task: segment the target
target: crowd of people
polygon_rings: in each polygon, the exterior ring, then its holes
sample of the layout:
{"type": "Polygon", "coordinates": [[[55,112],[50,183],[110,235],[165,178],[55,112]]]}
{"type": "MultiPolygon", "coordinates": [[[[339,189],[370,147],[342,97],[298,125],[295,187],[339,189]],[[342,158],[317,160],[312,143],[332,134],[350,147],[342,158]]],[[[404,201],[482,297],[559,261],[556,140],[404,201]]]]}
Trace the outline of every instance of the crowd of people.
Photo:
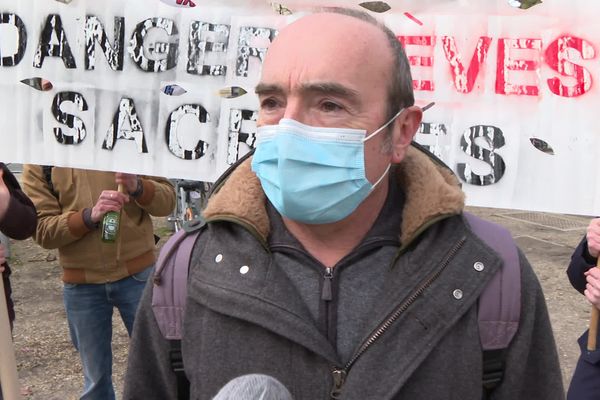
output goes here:
{"type": "MultiPolygon", "coordinates": [[[[422,118],[422,110],[415,106],[409,62],[394,32],[365,12],[333,7],[300,18],[281,30],[268,49],[256,93],[260,101],[256,150],[223,175],[209,201],[189,260],[179,364],[173,368],[174,341],[165,337],[157,322],[152,296],[160,282],[151,278],[156,256],[151,216],[168,216],[177,201],[172,184],[165,178],[57,167],[25,165],[20,184],[0,163],[0,231],[17,240],[32,236],[41,247],[58,250],[64,288],[64,303],[72,344],[80,354],[84,380],[81,399],[114,400],[111,347],[113,309],[117,308],[131,338],[123,399],[205,399],[561,399],[565,397],[557,351],[542,289],[525,255],[517,248],[512,262],[481,235],[464,212],[465,198],[456,175],[432,155],[412,142],[422,118]],[[516,320],[489,321],[482,316],[489,286],[510,263],[517,273],[514,287],[498,286],[500,290],[516,290],[516,320]],[[118,243],[102,242],[101,221],[108,211],[121,212],[118,243]],[[508,336],[507,344],[489,348],[482,345],[482,330],[495,338],[508,336]],[[495,364],[491,380],[486,360],[491,353],[495,364]]],[[[600,219],[593,219],[567,270],[569,279],[594,307],[600,307],[600,269],[594,269],[600,252],[600,219]]],[[[583,334],[581,355],[567,395],[570,400],[600,398],[600,356],[586,349],[583,334]]],[[[10,301],[9,271],[1,245],[0,253],[5,289],[10,301]]],[[[9,300],[11,320],[15,317],[9,300]]]]}

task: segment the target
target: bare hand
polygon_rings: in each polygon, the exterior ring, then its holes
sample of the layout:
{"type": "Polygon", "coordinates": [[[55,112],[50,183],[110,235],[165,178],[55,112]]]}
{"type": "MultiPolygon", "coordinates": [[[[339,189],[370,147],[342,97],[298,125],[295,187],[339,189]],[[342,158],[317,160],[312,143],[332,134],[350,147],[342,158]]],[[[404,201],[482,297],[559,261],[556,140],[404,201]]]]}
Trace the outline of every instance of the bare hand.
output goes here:
{"type": "Polygon", "coordinates": [[[1,221],[4,217],[8,208],[10,199],[10,194],[9,190],[4,181],[3,176],[4,171],[0,168],[0,219],[1,221]]]}
{"type": "Polygon", "coordinates": [[[600,218],[596,218],[591,221],[587,229],[587,234],[586,234],[588,249],[589,254],[596,259],[600,253],[600,218]]]}
{"type": "Polygon", "coordinates": [[[137,184],[138,176],[134,174],[120,173],[120,172],[115,174],[115,180],[117,184],[122,184],[125,189],[128,193],[132,193],[136,191],[138,183],[137,184]]]}
{"type": "Polygon", "coordinates": [[[0,273],[4,272],[5,269],[3,265],[5,264],[6,260],[6,255],[5,248],[3,244],[0,244],[0,273]]]}
{"type": "Polygon", "coordinates": [[[600,309],[600,268],[593,267],[584,274],[587,282],[586,287],[584,293],[587,299],[595,306],[600,309]]]}
{"type": "Polygon", "coordinates": [[[91,213],[91,220],[96,223],[100,221],[107,212],[112,211],[118,211],[122,208],[125,203],[129,202],[129,196],[123,193],[117,191],[111,190],[104,190],[99,197],[96,203],[93,207],[91,213]]]}

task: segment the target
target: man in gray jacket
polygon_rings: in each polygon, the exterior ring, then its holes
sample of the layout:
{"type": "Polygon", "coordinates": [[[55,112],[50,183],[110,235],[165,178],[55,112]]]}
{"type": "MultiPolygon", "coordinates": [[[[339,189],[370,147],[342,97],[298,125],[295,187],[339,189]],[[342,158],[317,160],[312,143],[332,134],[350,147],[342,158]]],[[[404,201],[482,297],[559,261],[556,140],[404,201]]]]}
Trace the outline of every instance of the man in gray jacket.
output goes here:
{"type": "MultiPolygon", "coordinates": [[[[478,298],[503,261],[473,233],[463,217],[464,195],[453,172],[410,145],[423,113],[414,103],[412,81],[406,57],[394,34],[365,13],[336,9],[305,16],[282,30],[270,46],[256,91],[260,100],[257,149],[252,158],[241,163],[218,186],[204,213],[208,223],[195,245],[189,275],[182,345],[183,359],[192,399],[210,399],[232,379],[249,374],[267,374],[285,385],[295,399],[482,399],[482,353],[477,320],[478,298]]],[[[503,382],[493,391],[491,399],[562,399],[564,395],[557,354],[544,299],[539,283],[524,256],[520,253],[522,298],[520,326],[506,352],[503,382]]],[[[149,284],[142,301],[132,339],[124,399],[175,399],[176,379],[169,361],[169,343],[161,336],[150,306],[153,287],[149,284]]]]}

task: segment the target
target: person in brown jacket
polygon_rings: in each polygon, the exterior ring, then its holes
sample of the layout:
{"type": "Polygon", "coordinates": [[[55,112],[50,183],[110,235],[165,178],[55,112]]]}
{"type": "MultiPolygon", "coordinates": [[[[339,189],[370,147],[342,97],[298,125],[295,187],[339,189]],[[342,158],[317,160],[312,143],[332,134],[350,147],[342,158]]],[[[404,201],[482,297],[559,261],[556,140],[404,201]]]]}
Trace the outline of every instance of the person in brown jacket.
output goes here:
{"type": "Polygon", "coordinates": [[[129,174],[68,168],[25,165],[23,173],[23,188],[37,207],[38,224],[34,237],[36,242],[46,249],[58,249],[59,263],[63,269],[64,301],[72,342],[80,354],[84,375],[84,387],[81,399],[111,400],[115,398],[112,380],[112,309],[117,308],[130,336],[140,296],[155,260],[155,244],[151,216],[168,216],[174,208],[176,196],[173,186],[167,179],[129,174]],[[121,211],[119,237],[116,243],[102,242],[100,225],[104,215],[109,211],[121,211]],[[126,193],[121,193],[116,189],[121,183],[126,193]]]}
{"type": "MultiPolygon", "coordinates": [[[[0,162],[0,232],[12,239],[21,240],[25,239],[30,236],[35,232],[37,219],[35,207],[29,198],[23,193],[17,180],[5,164],[0,162]]],[[[15,318],[14,305],[11,296],[11,287],[9,278],[11,271],[6,261],[6,256],[7,250],[1,242],[0,244],[0,269],[2,275],[11,329],[15,318]]]]}

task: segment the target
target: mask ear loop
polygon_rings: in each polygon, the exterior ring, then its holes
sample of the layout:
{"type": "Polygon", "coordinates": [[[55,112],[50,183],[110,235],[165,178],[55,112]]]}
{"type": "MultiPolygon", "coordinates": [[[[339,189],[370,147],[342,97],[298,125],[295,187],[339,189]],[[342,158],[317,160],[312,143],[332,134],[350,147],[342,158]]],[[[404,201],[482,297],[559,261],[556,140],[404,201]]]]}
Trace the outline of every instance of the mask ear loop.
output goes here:
{"type": "Polygon", "coordinates": [[[379,133],[392,123],[404,110],[404,108],[402,108],[387,122],[382,126],[372,133],[366,137],[362,139],[363,143],[367,141],[379,133]]]}
{"type": "MultiPolygon", "coordinates": [[[[382,126],[378,129],[363,139],[363,143],[367,141],[383,130],[393,122],[404,110],[404,108],[402,108],[387,122],[382,126]]],[[[375,183],[371,186],[371,191],[375,189],[376,186],[380,184],[383,179],[388,173],[391,167],[391,164],[389,164],[384,172],[375,183]]]]}
{"type": "Polygon", "coordinates": [[[389,163],[386,169],[379,179],[373,184],[370,191],[373,191],[381,182],[386,175],[387,177],[388,172],[390,171],[391,165],[389,163]]]}

